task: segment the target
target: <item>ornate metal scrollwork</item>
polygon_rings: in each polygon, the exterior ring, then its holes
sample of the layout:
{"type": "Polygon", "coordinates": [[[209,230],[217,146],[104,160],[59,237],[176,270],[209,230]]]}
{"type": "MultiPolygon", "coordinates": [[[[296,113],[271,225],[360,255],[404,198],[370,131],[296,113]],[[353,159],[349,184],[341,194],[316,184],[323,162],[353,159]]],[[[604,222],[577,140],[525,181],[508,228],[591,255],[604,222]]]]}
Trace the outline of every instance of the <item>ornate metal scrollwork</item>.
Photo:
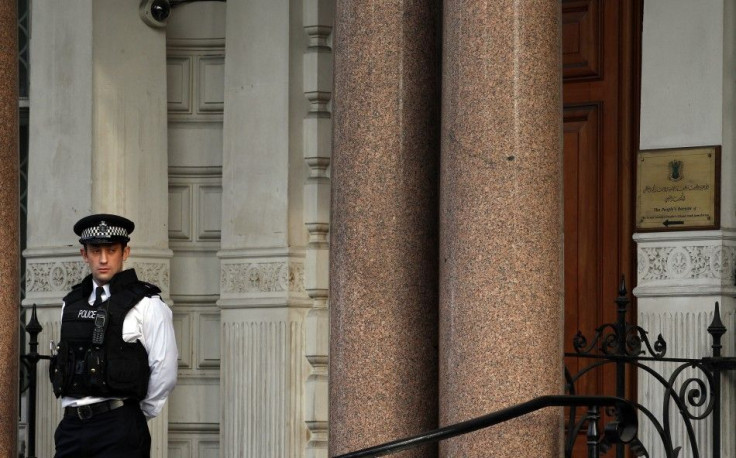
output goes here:
{"type": "Polygon", "coordinates": [[[646,355],[659,359],[665,356],[667,348],[667,344],[660,333],[652,346],[648,336],[648,332],[639,326],[627,324],[625,317],[629,301],[623,276],[619,289],[619,295],[616,300],[618,307],[618,321],[614,323],[607,323],[595,328],[595,335],[592,342],[588,346],[587,339],[579,329],[573,339],[573,347],[578,355],[590,355],[596,347],[601,354],[609,356],[622,356],[635,357],[646,355]]]}
{"type": "MultiPolygon", "coordinates": [[[[608,365],[615,365],[617,382],[625,381],[627,368],[638,370],[664,389],[662,411],[659,417],[641,404],[633,403],[642,417],[647,419],[654,432],[658,435],[666,458],[677,458],[683,450],[683,446],[673,444],[672,422],[679,418],[678,423],[683,425],[687,437],[681,440],[687,441],[692,457],[702,456],[696,439],[695,424],[712,417],[715,425],[721,419],[713,417],[720,402],[720,378],[722,372],[736,369],[736,358],[721,357],[721,337],[727,331],[721,322],[718,303],[716,303],[713,321],[707,329],[713,340],[711,357],[695,359],[665,357],[668,345],[660,333],[653,344],[648,337],[648,332],[639,326],[626,323],[627,306],[629,302],[623,278],[616,301],[618,314],[616,322],[603,324],[595,329],[595,335],[590,343],[580,330],[573,338],[574,353],[567,353],[566,357],[583,358],[595,358],[594,362],[582,368],[574,375],[566,371],[567,388],[569,393],[576,393],[575,384],[583,378],[592,374],[608,365]],[[648,364],[653,362],[678,364],[667,379],[648,364]]],[[[576,413],[572,409],[568,418],[568,435],[575,436],[587,426],[589,430],[596,430],[589,423],[599,421],[600,416],[589,412],[576,419],[576,413]]],[[[649,457],[649,452],[639,438],[634,438],[626,445],[635,456],[649,457]]],[[[713,427],[712,432],[712,446],[713,456],[720,456],[720,428],[713,427]]],[[[612,447],[601,437],[595,445],[599,452],[604,453],[612,447]]],[[[617,396],[624,397],[624,383],[617,383],[617,396]]],[[[569,437],[565,456],[571,456],[571,447],[574,437],[569,437]]],[[[623,456],[623,444],[618,444],[616,451],[619,457],[623,456]]]]}

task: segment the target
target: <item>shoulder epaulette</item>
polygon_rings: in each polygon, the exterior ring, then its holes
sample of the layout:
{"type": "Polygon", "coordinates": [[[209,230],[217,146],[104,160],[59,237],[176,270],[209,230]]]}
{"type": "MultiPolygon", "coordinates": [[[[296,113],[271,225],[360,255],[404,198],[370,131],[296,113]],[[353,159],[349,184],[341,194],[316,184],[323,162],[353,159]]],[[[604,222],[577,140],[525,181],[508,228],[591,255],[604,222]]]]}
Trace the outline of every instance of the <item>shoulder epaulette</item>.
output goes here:
{"type": "Polygon", "coordinates": [[[83,289],[82,287],[82,283],[78,283],[72,287],[72,289],[63,299],[64,303],[69,303],[80,299],[84,297],[83,289]]]}
{"type": "Polygon", "coordinates": [[[139,293],[146,297],[151,297],[157,295],[161,292],[160,288],[153,284],[140,280],[136,283],[135,288],[139,293]]]}

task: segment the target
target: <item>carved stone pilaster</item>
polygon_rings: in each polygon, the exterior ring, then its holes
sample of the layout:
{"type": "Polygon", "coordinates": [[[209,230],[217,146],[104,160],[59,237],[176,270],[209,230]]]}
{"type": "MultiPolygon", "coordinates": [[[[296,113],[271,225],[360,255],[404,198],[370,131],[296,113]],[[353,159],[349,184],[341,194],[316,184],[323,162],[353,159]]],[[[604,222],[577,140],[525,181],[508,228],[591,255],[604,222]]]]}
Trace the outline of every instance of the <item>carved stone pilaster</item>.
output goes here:
{"type": "Polygon", "coordinates": [[[305,141],[303,154],[310,173],[304,188],[304,219],[308,232],[305,266],[305,288],[313,304],[305,320],[305,353],[310,366],[305,388],[305,421],[310,433],[305,453],[307,458],[326,458],[328,434],[328,365],[329,329],[328,295],[329,285],[329,241],[330,185],[329,168],[331,156],[331,141],[332,53],[331,42],[335,0],[304,0],[304,29],[310,39],[304,55],[304,95],[310,103],[310,110],[303,123],[305,141]]]}
{"type": "Polygon", "coordinates": [[[234,457],[295,457],[302,456],[304,444],[304,427],[291,419],[301,417],[303,376],[303,338],[302,319],[281,309],[266,319],[258,319],[263,313],[257,310],[249,311],[230,309],[223,311],[222,336],[223,345],[221,383],[222,392],[227,394],[222,398],[222,415],[230,421],[221,423],[221,456],[234,457]]]}
{"type": "MultiPolygon", "coordinates": [[[[736,231],[725,229],[718,231],[690,231],[635,234],[634,239],[637,244],[637,286],[633,293],[638,297],[636,323],[653,335],[661,334],[668,344],[667,356],[674,358],[701,358],[711,355],[712,340],[706,329],[712,321],[715,302],[719,303],[721,317],[728,331],[723,340],[724,356],[732,356],[734,339],[731,329],[736,329],[736,291],[734,271],[736,267],[736,231]]],[[[638,378],[638,401],[654,412],[663,412],[664,388],[641,369],[638,378]]],[[[659,435],[649,421],[640,424],[639,437],[653,457],[664,453],[659,435]]],[[[711,418],[695,431],[704,438],[697,441],[702,456],[713,456],[711,441],[706,439],[712,429],[711,418]]],[[[654,360],[646,364],[667,380],[678,365],[654,360]]],[[[734,385],[730,377],[724,378],[722,406],[732,405],[734,385]]],[[[672,430],[674,444],[687,446],[688,440],[684,427],[675,423],[672,430]]],[[[689,378],[703,378],[699,371],[689,368],[678,379],[677,390],[689,378]]],[[[723,433],[722,450],[733,450],[733,438],[723,433]]],[[[728,409],[723,409],[722,425],[735,415],[728,409]]]]}

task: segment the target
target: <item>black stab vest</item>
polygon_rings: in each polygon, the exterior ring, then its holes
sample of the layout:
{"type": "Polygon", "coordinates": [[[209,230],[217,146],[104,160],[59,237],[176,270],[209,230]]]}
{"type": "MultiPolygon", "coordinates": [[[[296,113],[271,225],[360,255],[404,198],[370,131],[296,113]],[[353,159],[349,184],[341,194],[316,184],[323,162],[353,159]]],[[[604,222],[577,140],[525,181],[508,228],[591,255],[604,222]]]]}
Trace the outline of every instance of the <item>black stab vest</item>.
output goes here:
{"type": "Polygon", "coordinates": [[[75,397],[93,396],[144,399],[147,393],[150,371],[147,352],[140,341],[128,343],[122,339],[123,321],[129,310],[145,297],[157,295],[161,291],[158,287],[138,280],[133,268],[117,273],[110,281],[110,298],[98,307],[89,306],[88,299],[93,289],[92,276],[88,276],[65,297],[61,329],[61,338],[49,368],[49,374],[56,397],[64,396],[75,397]],[[102,345],[95,344],[92,339],[96,316],[105,307],[107,311],[107,324],[102,345]]]}

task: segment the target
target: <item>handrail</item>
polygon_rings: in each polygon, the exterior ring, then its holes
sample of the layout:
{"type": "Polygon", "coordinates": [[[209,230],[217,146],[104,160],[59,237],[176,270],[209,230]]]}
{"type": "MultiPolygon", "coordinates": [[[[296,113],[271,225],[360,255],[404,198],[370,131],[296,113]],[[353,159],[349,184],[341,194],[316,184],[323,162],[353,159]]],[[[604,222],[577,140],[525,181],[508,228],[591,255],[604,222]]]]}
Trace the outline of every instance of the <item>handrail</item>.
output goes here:
{"type": "Polygon", "coordinates": [[[617,421],[612,424],[614,429],[606,432],[616,435],[613,439],[623,443],[631,442],[636,436],[638,426],[636,407],[629,401],[622,398],[611,396],[561,395],[547,395],[485,415],[417,435],[337,456],[334,458],[354,458],[383,456],[429,443],[439,441],[468,433],[507,421],[547,407],[584,406],[612,406],[617,408],[617,421]]]}

